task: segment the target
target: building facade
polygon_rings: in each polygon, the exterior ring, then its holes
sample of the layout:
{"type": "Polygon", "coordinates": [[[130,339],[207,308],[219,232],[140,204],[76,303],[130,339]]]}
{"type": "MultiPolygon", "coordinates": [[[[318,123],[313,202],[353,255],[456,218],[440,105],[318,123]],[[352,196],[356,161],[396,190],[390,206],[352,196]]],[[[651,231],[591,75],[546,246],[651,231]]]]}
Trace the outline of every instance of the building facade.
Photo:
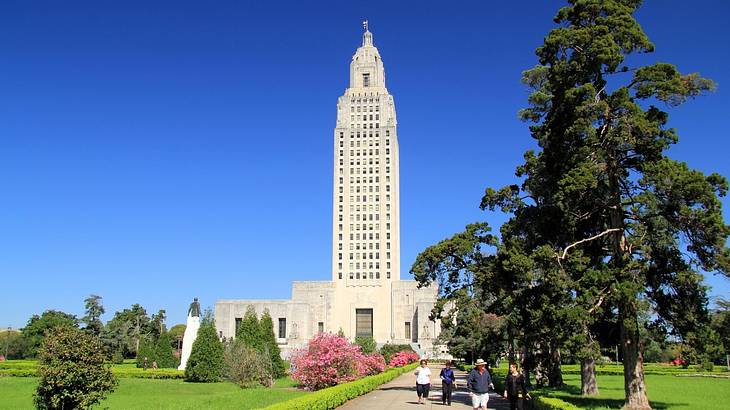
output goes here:
{"type": "Polygon", "coordinates": [[[349,86],[338,100],[336,124],[333,137],[334,162],[333,183],[333,225],[332,276],[330,281],[294,282],[291,300],[218,300],[215,311],[216,325],[221,337],[232,338],[248,306],[253,306],[259,315],[267,308],[274,321],[275,333],[285,356],[320,332],[343,332],[348,338],[371,336],[379,343],[409,343],[426,355],[434,351],[434,341],[440,332],[439,323],[427,319],[437,299],[436,287],[419,288],[414,280],[400,280],[400,240],[399,153],[395,104],[386,87],[383,62],[366,25],[362,41],[351,60],[349,86]]]}

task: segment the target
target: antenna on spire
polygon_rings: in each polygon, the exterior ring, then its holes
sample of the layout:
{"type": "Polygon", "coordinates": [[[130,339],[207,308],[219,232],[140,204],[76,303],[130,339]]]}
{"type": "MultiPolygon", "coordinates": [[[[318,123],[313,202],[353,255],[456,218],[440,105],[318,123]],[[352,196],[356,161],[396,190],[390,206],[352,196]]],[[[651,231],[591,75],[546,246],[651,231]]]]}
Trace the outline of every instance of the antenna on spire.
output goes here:
{"type": "Polygon", "coordinates": [[[365,31],[368,31],[368,20],[366,20],[368,19],[364,20],[362,24],[363,24],[363,27],[365,31]]]}

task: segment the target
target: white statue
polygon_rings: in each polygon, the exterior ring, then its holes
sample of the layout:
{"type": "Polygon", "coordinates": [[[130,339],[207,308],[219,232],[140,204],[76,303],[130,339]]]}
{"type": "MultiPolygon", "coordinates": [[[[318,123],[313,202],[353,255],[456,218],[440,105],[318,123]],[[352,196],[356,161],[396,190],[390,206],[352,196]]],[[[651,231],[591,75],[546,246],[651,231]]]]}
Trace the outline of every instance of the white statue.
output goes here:
{"type": "Polygon", "coordinates": [[[187,324],[183,337],[183,341],[180,366],[179,365],[178,370],[185,370],[189,358],[191,353],[193,344],[197,336],[200,325],[200,305],[197,298],[194,298],[194,300],[191,304],[188,311],[187,324]]]}

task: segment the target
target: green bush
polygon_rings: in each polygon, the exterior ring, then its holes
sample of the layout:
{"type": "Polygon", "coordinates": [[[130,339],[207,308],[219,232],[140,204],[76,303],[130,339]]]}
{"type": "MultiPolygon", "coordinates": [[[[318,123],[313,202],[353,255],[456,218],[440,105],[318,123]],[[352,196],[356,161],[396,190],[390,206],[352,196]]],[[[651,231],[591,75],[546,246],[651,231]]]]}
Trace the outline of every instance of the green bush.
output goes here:
{"type": "Polygon", "coordinates": [[[580,410],[580,408],[557,398],[552,397],[536,396],[531,393],[533,399],[528,401],[530,403],[529,408],[537,410],[580,410]]]}
{"type": "Polygon", "coordinates": [[[191,354],[188,360],[185,371],[185,380],[191,382],[216,382],[221,380],[223,369],[223,363],[224,349],[222,344],[218,339],[212,318],[204,318],[198,331],[196,340],[193,344],[191,354]]]}
{"type": "Polygon", "coordinates": [[[361,352],[365,354],[370,354],[375,352],[377,345],[374,339],[375,338],[363,336],[357,336],[353,342],[361,347],[361,352]]]}
{"type": "Polygon", "coordinates": [[[111,362],[115,364],[121,364],[124,362],[124,358],[121,352],[118,351],[113,354],[111,358],[111,362]]]}
{"type": "Polygon", "coordinates": [[[697,366],[697,370],[700,371],[712,372],[714,369],[714,364],[711,360],[707,359],[705,359],[697,366]]]}
{"type": "Polygon", "coordinates": [[[327,410],[334,409],[349,400],[374,390],[381,385],[390,381],[402,374],[412,371],[418,365],[415,363],[399,368],[394,368],[382,373],[317,391],[301,397],[275,404],[265,408],[264,410],[327,410]]]}
{"type": "Polygon", "coordinates": [[[184,379],[184,371],[173,369],[161,369],[151,370],[153,369],[144,370],[133,367],[131,368],[112,368],[112,373],[119,378],[130,378],[153,379],[184,379]]]}
{"type": "Polygon", "coordinates": [[[246,345],[239,339],[227,344],[225,349],[224,358],[225,370],[224,374],[225,378],[242,388],[261,387],[271,387],[273,383],[272,375],[273,371],[270,357],[267,354],[246,345]]]}
{"type": "Polygon", "coordinates": [[[29,369],[0,369],[0,377],[36,377],[38,374],[37,369],[33,368],[29,369]]]}
{"type": "Polygon", "coordinates": [[[100,339],[95,335],[70,327],[58,327],[47,333],[39,351],[39,359],[38,373],[40,377],[34,398],[34,402],[37,409],[87,409],[102,401],[108,394],[113,391],[117,383],[116,379],[105,363],[106,356],[100,339]]]}
{"type": "Polygon", "coordinates": [[[379,349],[379,353],[385,358],[386,363],[390,363],[391,356],[401,351],[413,351],[410,345],[406,344],[385,344],[379,349]]]}

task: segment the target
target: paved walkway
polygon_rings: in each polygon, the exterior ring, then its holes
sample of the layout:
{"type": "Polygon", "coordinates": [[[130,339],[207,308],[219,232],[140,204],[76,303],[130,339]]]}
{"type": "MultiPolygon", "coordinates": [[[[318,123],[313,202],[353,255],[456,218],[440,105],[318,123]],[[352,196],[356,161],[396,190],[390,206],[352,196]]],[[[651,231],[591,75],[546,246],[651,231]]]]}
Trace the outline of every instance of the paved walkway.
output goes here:
{"type": "MultiPolygon", "coordinates": [[[[422,409],[426,410],[448,408],[442,405],[441,384],[439,377],[440,367],[431,366],[432,376],[432,388],[426,405],[418,405],[415,389],[415,377],[412,372],[404,374],[374,391],[350,401],[338,408],[348,410],[393,410],[410,409],[415,410],[422,409]]],[[[465,388],[466,373],[454,369],[459,388],[452,395],[452,409],[471,409],[471,400],[465,388]]],[[[492,392],[489,401],[489,409],[502,410],[509,409],[509,403],[500,396],[492,392]]]]}

